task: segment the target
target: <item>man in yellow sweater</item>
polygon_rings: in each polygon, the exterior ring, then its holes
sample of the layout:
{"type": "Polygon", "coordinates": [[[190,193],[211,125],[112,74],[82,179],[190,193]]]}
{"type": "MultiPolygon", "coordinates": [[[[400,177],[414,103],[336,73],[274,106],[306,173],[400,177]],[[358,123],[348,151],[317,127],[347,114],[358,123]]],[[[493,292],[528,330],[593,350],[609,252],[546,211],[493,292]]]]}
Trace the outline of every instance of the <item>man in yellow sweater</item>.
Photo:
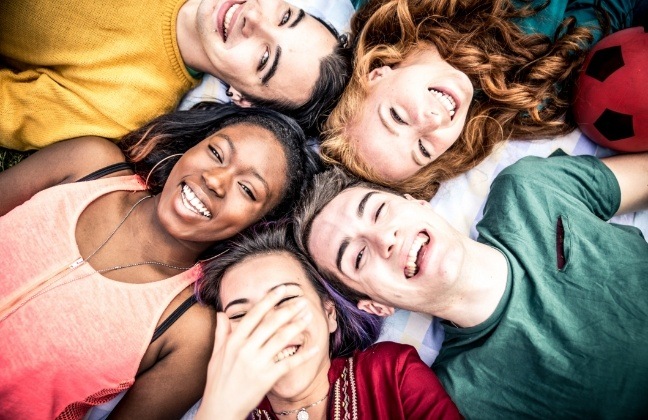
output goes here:
{"type": "Polygon", "coordinates": [[[106,2],[84,0],[34,1],[4,0],[0,17],[0,146],[20,150],[40,148],[50,143],[86,135],[94,135],[116,140],[153,118],[175,108],[184,93],[198,84],[202,73],[212,74],[230,85],[231,99],[242,105],[266,105],[296,117],[305,125],[313,124],[316,115],[326,112],[343,88],[348,68],[340,53],[340,43],[333,30],[300,9],[281,0],[170,0],[148,1],[117,0],[106,2]]]}

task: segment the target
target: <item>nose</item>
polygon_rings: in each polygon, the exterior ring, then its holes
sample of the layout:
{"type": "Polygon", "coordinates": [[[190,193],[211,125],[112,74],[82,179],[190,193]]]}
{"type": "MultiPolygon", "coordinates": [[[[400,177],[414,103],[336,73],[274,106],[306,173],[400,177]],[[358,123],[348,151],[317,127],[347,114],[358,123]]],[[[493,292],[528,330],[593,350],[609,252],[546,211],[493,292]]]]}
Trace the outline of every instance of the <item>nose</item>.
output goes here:
{"type": "Polygon", "coordinates": [[[437,109],[431,105],[429,105],[420,111],[418,120],[420,123],[420,127],[423,133],[428,133],[441,127],[443,122],[441,110],[437,109]]]}
{"type": "Polygon", "coordinates": [[[232,180],[232,175],[227,168],[210,168],[212,169],[206,170],[202,173],[202,177],[204,182],[207,187],[215,193],[217,197],[224,198],[231,184],[232,180]]]}
{"type": "Polygon", "coordinates": [[[384,258],[388,258],[392,255],[397,239],[397,230],[390,226],[382,225],[384,226],[374,226],[374,228],[370,235],[370,241],[374,244],[377,254],[384,258]]]}
{"type": "Polygon", "coordinates": [[[253,4],[250,1],[250,8],[246,11],[244,16],[242,16],[243,20],[242,31],[243,36],[248,37],[255,35],[260,36],[269,35],[271,26],[268,24],[268,20],[263,14],[258,4],[253,4]]]}

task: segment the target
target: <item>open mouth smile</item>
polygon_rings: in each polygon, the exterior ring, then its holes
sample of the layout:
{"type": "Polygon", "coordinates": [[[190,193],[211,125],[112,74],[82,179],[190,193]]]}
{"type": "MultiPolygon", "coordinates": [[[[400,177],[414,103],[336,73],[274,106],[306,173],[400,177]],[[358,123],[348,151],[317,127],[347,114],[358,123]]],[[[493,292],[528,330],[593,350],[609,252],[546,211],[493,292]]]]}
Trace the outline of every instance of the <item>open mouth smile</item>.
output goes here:
{"type": "Polygon", "coordinates": [[[410,249],[408,255],[405,267],[404,272],[406,278],[410,278],[417,274],[419,270],[421,253],[423,246],[429,243],[430,239],[428,235],[424,232],[420,232],[414,240],[410,249]]]}
{"type": "Polygon", "coordinates": [[[293,345],[287,347],[283,350],[278,353],[277,354],[274,359],[276,364],[277,363],[289,357],[291,357],[297,353],[301,347],[301,345],[293,345]]]}
{"type": "Polygon", "coordinates": [[[230,26],[233,22],[233,18],[237,10],[241,7],[242,3],[232,3],[229,7],[224,13],[224,16],[222,17],[221,28],[220,26],[223,42],[226,42],[228,37],[230,26]]]}
{"type": "Polygon", "coordinates": [[[195,213],[210,219],[212,216],[211,212],[207,209],[204,203],[199,199],[191,188],[187,184],[183,184],[181,194],[182,202],[186,208],[195,213]]]}
{"type": "Polygon", "coordinates": [[[451,118],[455,115],[457,106],[456,101],[451,95],[445,92],[432,88],[428,88],[428,91],[430,91],[447,111],[451,118]]]}

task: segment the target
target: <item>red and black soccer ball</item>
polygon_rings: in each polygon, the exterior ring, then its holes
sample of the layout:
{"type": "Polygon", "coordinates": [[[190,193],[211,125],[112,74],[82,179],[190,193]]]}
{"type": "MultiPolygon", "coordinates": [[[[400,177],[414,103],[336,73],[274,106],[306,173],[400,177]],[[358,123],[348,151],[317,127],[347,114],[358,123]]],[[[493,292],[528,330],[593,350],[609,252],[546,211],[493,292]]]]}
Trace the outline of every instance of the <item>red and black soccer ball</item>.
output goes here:
{"type": "Polygon", "coordinates": [[[604,38],[593,47],[588,56],[577,81],[573,110],[576,121],[584,134],[598,144],[618,151],[627,152],[648,151],[648,28],[640,27],[633,27],[615,33],[604,38]]]}

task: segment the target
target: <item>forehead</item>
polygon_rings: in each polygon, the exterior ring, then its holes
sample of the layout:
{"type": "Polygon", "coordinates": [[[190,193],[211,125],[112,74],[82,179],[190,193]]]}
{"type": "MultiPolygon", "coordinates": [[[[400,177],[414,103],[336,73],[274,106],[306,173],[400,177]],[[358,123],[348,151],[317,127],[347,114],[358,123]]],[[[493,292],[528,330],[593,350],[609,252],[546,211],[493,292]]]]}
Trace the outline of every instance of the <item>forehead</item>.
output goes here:
{"type": "Polygon", "coordinates": [[[341,238],[352,237],[360,226],[360,213],[367,208],[372,198],[386,195],[397,198],[394,194],[383,192],[365,187],[353,187],[343,191],[324,207],[320,213],[313,219],[308,246],[310,251],[316,259],[331,252],[338,252],[336,248],[340,246],[341,238]]]}
{"type": "Polygon", "coordinates": [[[229,268],[225,273],[222,279],[220,294],[224,304],[233,299],[245,297],[262,297],[270,290],[278,285],[286,283],[298,283],[303,289],[310,285],[305,273],[300,264],[293,256],[285,252],[262,254],[249,257],[229,268]]]}

